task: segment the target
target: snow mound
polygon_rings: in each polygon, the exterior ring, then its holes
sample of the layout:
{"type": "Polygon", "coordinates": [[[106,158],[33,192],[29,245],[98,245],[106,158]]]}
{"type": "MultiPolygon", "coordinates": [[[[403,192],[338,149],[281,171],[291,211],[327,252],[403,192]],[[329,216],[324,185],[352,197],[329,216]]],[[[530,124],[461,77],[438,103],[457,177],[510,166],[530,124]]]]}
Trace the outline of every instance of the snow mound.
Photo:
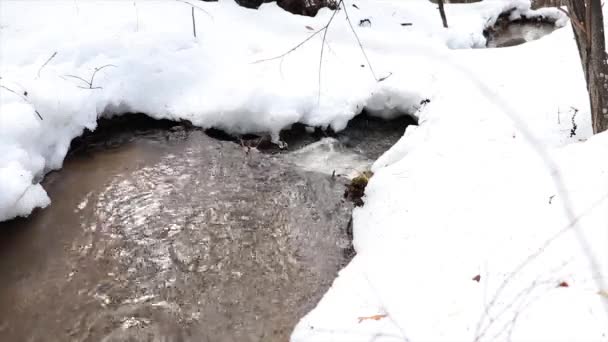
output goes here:
{"type": "Polygon", "coordinates": [[[348,1],[345,7],[372,64],[368,66],[342,10],[328,29],[321,73],[318,68],[322,34],[281,58],[272,59],[288,51],[327,23],[333,12],[325,8],[314,18],[290,15],[275,4],[266,4],[258,11],[241,8],[231,0],[217,3],[164,1],[57,1],[50,2],[30,1],[4,1],[0,13],[2,37],[0,143],[0,221],[29,214],[33,208],[47,206],[49,201],[39,183],[47,171],[60,168],[71,140],[87,129],[94,130],[99,117],[139,111],[160,119],[187,120],[198,126],[219,128],[234,133],[269,132],[276,136],[280,130],[296,122],[340,130],[367,105],[372,114],[387,118],[406,113],[412,114],[420,107],[420,101],[432,94],[436,79],[433,64],[425,53],[452,49],[484,46],[483,28],[507,8],[530,10],[527,1],[491,1],[468,7],[448,6],[448,14],[454,18],[448,31],[440,27],[435,7],[425,0],[376,2],[359,0],[356,8],[348,1]],[[366,18],[373,24],[363,27],[356,24],[366,18]],[[192,5],[195,13],[196,33],[192,24],[192,5]]]}
{"type": "Polygon", "coordinates": [[[571,30],[561,29],[540,40],[514,48],[478,50],[442,51],[434,55],[437,81],[431,101],[418,112],[420,126],[409,126],[402,139],[376,161],[372,168],[374,174],[366,189],[365,206],[354,209],[353,220],[355,258],[340,274],[318,306],[297,325],[291,341],[599,341],[608,338],[608,195],[608,161],[600,156],[608,154],[608,132],[591,136],[587,98],[583,76],[571,30]]]}

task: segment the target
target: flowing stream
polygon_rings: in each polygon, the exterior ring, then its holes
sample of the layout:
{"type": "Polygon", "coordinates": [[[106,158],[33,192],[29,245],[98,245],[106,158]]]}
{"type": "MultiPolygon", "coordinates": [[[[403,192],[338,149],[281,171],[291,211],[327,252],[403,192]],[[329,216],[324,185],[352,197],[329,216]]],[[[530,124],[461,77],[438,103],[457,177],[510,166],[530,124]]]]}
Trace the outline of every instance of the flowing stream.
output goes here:
{"type": "Polygon", "coordinates": [[[410,120],[404,119],[388,122],[362,117],[355,119],[341,134],[310,133],[301,126],[283,134],[290,147],[282,151],[267,149],[263,152],[234,142],[212,138],[203,131],[182,125],[135,116],[113,119],[75,143],[62,169],[45,176],[44,185],[53,201],[49,208],[37,211],[29,217],[0,224],[0,335],[6,341],[286,341],[298,319],[312,309],[353,254],[348,226],[353,205],[343,197],[348,179],[339,175],[369,167],[372,161],[399,139],[410,120]]]}

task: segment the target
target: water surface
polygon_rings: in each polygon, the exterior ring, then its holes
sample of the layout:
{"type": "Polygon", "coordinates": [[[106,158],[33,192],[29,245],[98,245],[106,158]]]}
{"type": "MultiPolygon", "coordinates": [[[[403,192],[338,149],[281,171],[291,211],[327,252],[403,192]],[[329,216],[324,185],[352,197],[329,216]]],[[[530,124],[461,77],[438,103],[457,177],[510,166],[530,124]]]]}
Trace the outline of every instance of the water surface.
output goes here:
{"type": "Polygon", "coordinates": [[[303,146],[276,153],[263,153],[232,142],[213,139],[202,131],[167,122],[151,122],[140,117],[104,126],[74,145],[63,169],[45,176],[44,185],[53,201],[49,208],[37,211],[28,218],[0,223],[0,341],[286,341],[298,320],[314,307],[352,255],[348,226],[352,205],[343,198],[346,178],[331,175],[333,167],[364,168],[401,136],[408,119],[389,123],[361,117],[355,120],[343,134],[304,134],[290,140],[293,146],[303,146]],[[356,158],[358,164],[348,165],[348,157],[333,165],[317,161],[329,159],[325,148],[315,148],[314,140],[331,141],[335,159],[345,155],[356,158]],[[306,150],[306,163],[296,156],[306,150]],[[308,163],[326,166],[319,168],[305,167],[308,163]]]}

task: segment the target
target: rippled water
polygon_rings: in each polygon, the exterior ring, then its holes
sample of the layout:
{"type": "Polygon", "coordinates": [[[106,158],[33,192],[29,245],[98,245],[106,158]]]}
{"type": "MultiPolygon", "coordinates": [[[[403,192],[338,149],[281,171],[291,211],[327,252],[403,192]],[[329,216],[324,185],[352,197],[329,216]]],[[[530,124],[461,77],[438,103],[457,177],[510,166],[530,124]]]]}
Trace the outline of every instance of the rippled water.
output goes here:
{"type": "Polygon", "coordinates": [[[487,43],[487,47],[491,48],[516,46],[527,42],[539,39],[553,32],[556,28],[553,24],[545,23],[512,23],[498,29],[495,33],[490,36],[487,43]]]}
{"type": "MultiPolygon", "coordinates": [[[[351,256],[352,250],[347,230],[352,205],[343,199],[345,178],[331,176],[328,164],[322,169],[305,167],[327,157],[327,148],[317,149],[314,144],[299,151],[271,154],[246,149],[234,143],[210,138],[203,131],[177,127],[153,127],[135,132],[113,128],[99,138],[81,144],[66,162],[63,169],[47,176],[44,185],[53,200],[52,207],[37,212],[29,218],[0,224],[0,336],[7,341],[286,341],[297,320],[313,307],[351,256]],[[305,164],[297,154],[308,153],[305,164]]],[[[361,118],[352,124],[348,134],[337,135],[320,144],[358,158],[357,167],[364,167],[399,138],[406,122],[379,133],[370,132],[382,123],[361,118]],[[367,144],[357,140],[368,131],[367,144]]]]}

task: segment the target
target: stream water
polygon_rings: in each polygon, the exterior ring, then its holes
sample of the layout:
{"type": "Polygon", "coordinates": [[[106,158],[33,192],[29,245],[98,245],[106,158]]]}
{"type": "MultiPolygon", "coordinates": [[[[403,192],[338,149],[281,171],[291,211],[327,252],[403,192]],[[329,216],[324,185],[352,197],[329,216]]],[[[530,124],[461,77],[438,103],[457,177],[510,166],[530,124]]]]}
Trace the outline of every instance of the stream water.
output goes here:
{"type": "Polygon", "coordinates": [[[515,46],[539,39],[544,36],[549,34],[556,29],[555,25],[547,23],[540,23],[514,23],[498,27],[488,38],[487,47],[492,48],[497,48],[515,46]]]}
{"type": "Polygon", "coordinates": [[[337,273],[353,256],[348,227],[352,205],[343,198],[347,178],[331,175],[334,169],[364,168],[399,139],[410,120],[404,119],[388,122],[361,117],[353,121],[343,133],[329,137],[295,129],[284,135],[293,148],[281,152],[269,150],[264,153],[210,137],[202,131],[166,122],[157,122],[138,117],[115,120],[75,144],[62,170],[47,175],[43,183],[53,201],[49,208],[37,211],[29,217],[0,224],[0,333],[3,341],[286,341],[297,321],[313,307],[331,284],[337,273]]]}

